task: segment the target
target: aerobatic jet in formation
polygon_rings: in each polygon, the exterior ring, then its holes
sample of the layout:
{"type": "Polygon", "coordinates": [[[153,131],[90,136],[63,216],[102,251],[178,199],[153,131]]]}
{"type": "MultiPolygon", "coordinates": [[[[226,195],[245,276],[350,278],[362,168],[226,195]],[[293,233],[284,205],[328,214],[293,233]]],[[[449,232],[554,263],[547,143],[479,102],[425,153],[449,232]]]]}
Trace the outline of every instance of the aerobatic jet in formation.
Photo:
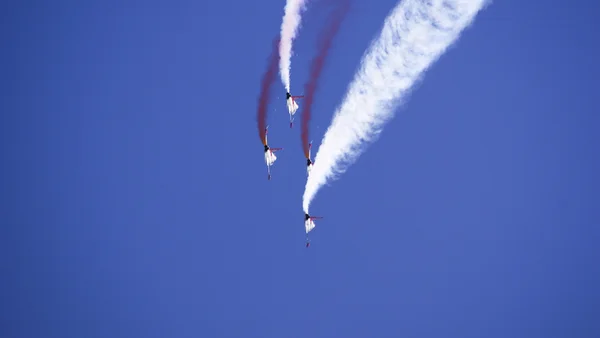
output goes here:
{"type": "Polygon", "coordinates": [[[265,161],[267,166],[268,174],[268,180],[272,179],[271,178],[270,167],[273,165],[277,158],[275,154],[276,151],[284,149],[282,148],[270,148],[267,141],[268,125],[265,129],[265,136],[263,144],[264,144],[264,153],[265,161]]]}
{"type": "Polygon", "coordinates": [[[312,140],[310,144],[309,143],[307,162],[307,176],[309,176],[312,169],[313,163],[310,158],[311,154],[312,142],[312,140]]]}
{"type": "Polygon", "coordinates": [[[308,233],[312,230],[314,229],[315,225],[314,220],[317,219],[321,219],[324,217],[316,216],[310,216],[309,214],[305,213],[305,228],[307,239],[306,245],[307,249],[310,245],[310,242],[308,237],[308,233]]]}
{"type": "Polygon", "coordinates": [[[293,126],[294,115],[298,109],[298,105],[295,100],[299,98],[303,98],[305,96],[293,96],[288,92],[286,92],[286,101],[288,109],[288,111],[290,115],[290,128],[294,127],[293,126]]]}

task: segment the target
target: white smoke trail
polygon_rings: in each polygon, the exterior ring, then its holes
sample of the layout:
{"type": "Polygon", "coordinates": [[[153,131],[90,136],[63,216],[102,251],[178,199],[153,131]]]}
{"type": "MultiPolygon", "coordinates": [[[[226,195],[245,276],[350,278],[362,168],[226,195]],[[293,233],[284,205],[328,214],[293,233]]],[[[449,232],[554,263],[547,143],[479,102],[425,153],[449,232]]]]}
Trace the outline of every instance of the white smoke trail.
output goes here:
{"type": "Polygon", "coordinates": [[[386,19],[379,37],[371,45],[363,57],[360,68],[350,86],[343,102],[338,108],[318,150],[311,173],[307,181],[303,198],[303,210],[307,213],[311,202],[320,188],[329,181],[334,179],[356,160],[368,142],[374,141],[387,121],[393,117],[395,109],[408,94],[411,88],[420,77],[422,73],[438,59],[445,50],[457,40],[462,30],[469,26],[478,12],[487,4],[487,0],[403,0],[386,19]]]}
{"type": "Polygon", "coordinates": [[[281,79],[288,93],[290,92],[290,74],[292,50],[292,43],[295,38],[301,22],[301,14],[305,7],[306,0],[287,0],[283,20],[281,27],[281,37],[279,50],[280,56],[280,64],[279,62],[281,79]]]}

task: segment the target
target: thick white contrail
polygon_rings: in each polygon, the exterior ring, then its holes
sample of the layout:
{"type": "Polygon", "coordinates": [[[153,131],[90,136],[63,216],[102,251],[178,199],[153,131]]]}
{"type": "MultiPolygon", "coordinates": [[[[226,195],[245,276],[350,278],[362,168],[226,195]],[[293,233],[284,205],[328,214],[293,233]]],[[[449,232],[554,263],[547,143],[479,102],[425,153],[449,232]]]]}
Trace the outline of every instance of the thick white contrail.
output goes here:
{"type": "Polygon", "coordinates": [[[386,122],[393,116],[395,109],[409,93],[411,88],[424,72],[429,67],[440,57],[443,52],[457,40],[462,30],[469,26],[478,12],[487,4],[488,0],[403,0],[386,19],[379,37],[374,40],[362,59],[360,68],[350,86],[343,102],[338,108],[318,150],[311,173],[307,181],[303,198],[303,210],[307,213],[311,202],[320,188],[329,181],[334,179],[356,160],[368,142],[375,140],[386,122]]]}
{"type": "Polygon", "coordinates": [[[283,20],[281,27],[281,38],[279,50],[280,54],[280,73],[282,82],[289,94],[290,91],[290,74],[292,50],[292,43],[295,38],[301,23],[301,15],[305,8],[306,0],[287,0],[283,20]]]}

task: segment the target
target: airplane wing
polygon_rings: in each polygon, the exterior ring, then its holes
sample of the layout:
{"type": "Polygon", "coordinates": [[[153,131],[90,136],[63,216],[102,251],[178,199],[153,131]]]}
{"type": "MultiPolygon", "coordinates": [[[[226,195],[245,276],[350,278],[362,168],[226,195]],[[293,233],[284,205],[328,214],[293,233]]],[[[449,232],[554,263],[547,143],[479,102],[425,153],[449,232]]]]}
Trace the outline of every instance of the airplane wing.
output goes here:
{"type": "Polygon", "coordinates": [[[299,108],[297,103],[296,102],[292,100],[288,100],[287,104],[288,106],[288,110],[290,114],[290,115],[294,115],[298,108],[299,108]]]}
{"type": "Polygon", "coordinates": [[[307,234],[314,229],[316,225],[315,224],[311,219],[305,221],[305,230],[307,234]]]}

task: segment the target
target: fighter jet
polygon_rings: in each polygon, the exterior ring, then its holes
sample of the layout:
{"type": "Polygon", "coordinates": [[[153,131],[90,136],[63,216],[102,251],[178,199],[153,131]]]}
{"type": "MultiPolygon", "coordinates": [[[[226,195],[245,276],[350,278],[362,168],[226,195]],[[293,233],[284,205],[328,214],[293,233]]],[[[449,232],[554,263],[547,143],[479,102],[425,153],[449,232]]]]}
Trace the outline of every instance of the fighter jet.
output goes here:
{"type": "Polygon", "coordinates": [[[313,163],[310,158],[311,155],[312,141],[311,142],[309,145],[309,150],[307,160],[307,176],[309,176],[312,169],[313,163]]]}
{"type": "Polygon", "coordinates": [[[298,105],[295,100],[296,99],[305,97],[303,95],[301,96],[293,96],[288,92],[286,92],[286,101],[288,109],[288,111],[290,115],[290,128],[294,127],[293,126],[294,115],[298,109],[298,105]]]}
{"type": "Polygon", "coordinates": [[[277,158],[275,154],[275,152],[279,150],[283,150],[283,148],[270,148],[267,141],[268,125],[265,129],[264,149],[264,153],[265,161],[267,166],[268,174],[268,180],[272,179],[271,178],[270,167],[273,165],[277,158]]]}
{"type": "Polygon", "coordinates": [[[321,219],[324,217],[316,216],[310,216],[309,214],[305,213],[305,222],[306,240],[306,245],[307,249],[310,245],[310,242],[308,237],[308,233],[313,229],[314,229],[315,225],[314,220],[317,219],[321,219]]]}

